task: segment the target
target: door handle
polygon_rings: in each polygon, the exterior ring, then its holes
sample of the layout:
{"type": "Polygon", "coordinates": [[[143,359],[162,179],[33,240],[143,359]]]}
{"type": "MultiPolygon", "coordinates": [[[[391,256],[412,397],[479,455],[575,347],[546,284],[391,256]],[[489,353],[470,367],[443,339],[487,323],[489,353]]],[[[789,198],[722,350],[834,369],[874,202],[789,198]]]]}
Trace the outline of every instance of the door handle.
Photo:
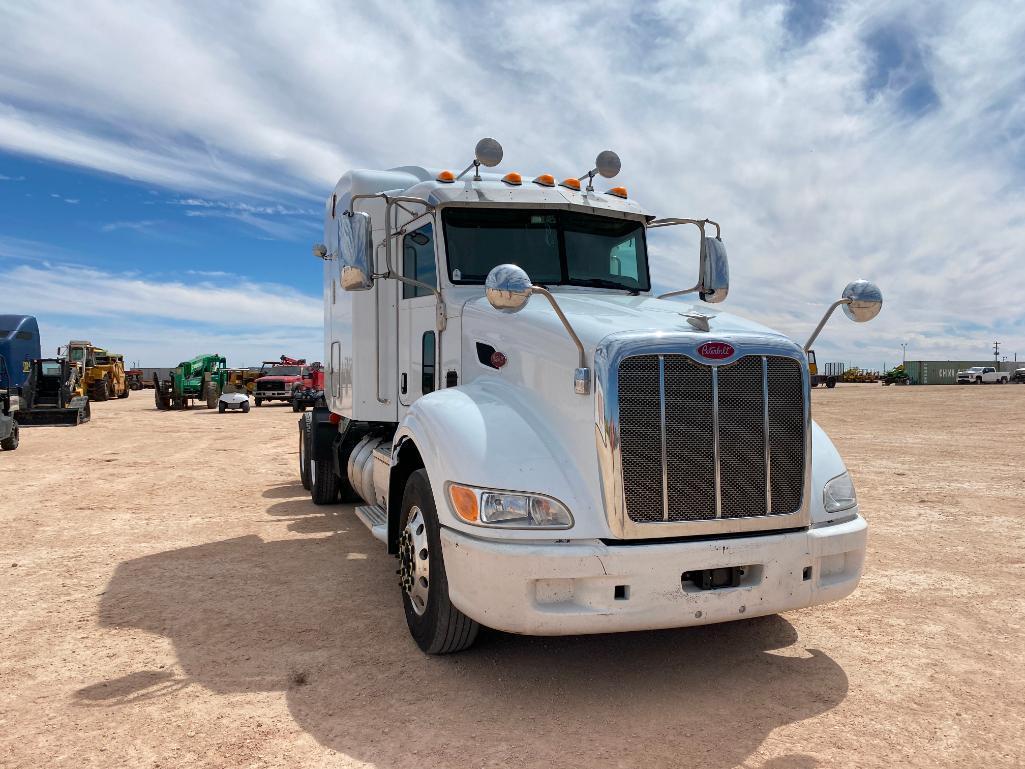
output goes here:
{"type": "Polygon", "coordinates": [[[401,382],[400,389],[402,394],[407,394],[407,374],[402,372],[401,377],[401,382]]]}

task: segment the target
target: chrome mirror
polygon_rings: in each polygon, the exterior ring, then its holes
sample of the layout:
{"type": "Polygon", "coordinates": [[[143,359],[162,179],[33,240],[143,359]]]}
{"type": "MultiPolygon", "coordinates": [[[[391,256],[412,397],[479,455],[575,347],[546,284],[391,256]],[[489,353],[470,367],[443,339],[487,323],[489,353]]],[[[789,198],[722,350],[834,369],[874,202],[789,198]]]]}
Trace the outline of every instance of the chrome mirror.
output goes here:
{"type": "Polygon", "coordinates": [[[832,303],[803,347],[805,351],[809,351],[826,323],[837,307],[842,306],[847,317],[856,322],[866,322],[877,316],[881,310],[883,301],[880,289],[872,282],[865,280],[858,280],[848,284],[844,290],[841,299],[832,303]]]}
{"type": "Polygon", "coordinates": [[[618,155],[614,152],[610,150],[604,150],[597,155],[595,163],[595,171],[604,178],[612,178],[618,175],[621,169],[621,161],[618,155]]]}
{"type": "Polygon", "coordinates": [[[533,287],[529,277],[525,271],[517,265],[509,264],[495,266],[489,273],[485,282],[485,294],[492,307],[502,312],[513,313],[520,311],[527,303],[533,291],[533,287]]]}
{"type": "Polygon", "coordinates": [[[709,303],[718,303],[726,299],[729,289],[729,270],[728,259],[724,244],[720,237],[714,237],[702,236],[702,241],[699,265],[699,295],[702,300],[709,303]]]}
{"type": "Polygon", "coordinates": [[[880,289],[872,282],[865,280],[858,280],[848,284],[842,294],[843,299],[850,301],[843,305],[844,313],[852,320],[859,323],[871,320],[877,316],[881,310],[883,301],[880,289]]]}
{"type": "Polygon", "coordinates": [[[475,158],[476,162],[487,167],[495,167],[500,163],[504,155],[502,147],[498,141],[489,137],[480,140],[475,147],[475,158]]]}
{"type": "Polygon", "coordinates": [[[373,287],[371,218],[366,212],[355,212],[350,215],[342,215],[339,220],[340,284],[345,291],[363,291],[373,287]]]}

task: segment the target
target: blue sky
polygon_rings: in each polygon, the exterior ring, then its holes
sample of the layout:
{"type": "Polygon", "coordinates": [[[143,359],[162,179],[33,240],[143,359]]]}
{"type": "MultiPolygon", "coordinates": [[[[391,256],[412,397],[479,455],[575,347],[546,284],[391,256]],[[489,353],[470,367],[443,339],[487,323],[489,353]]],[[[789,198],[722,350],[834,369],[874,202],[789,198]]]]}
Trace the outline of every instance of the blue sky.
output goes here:
{"type": "MultiPolygon", "coordinates": [[[[819,339],[819,358],[877,366],[895,362],[905,341],[913,358],[985,358],[993,340],[1025,358],[1025,56],[1025,16],[1013,4],[880,2],[564,3],[331,3],[308,0],[301,3],[204,4],[12,3],[0,10],[5,39],[0,60],[0,311],[36,314],[49,347],[75,337],[88,337],[146,365],[170,364],[200,352],[217,350],[239,365],[284,353],[321,357],[320,272],[309,246],[320,238],[321,203],[336,179],[349,168],[405,165],[462,168],[478,137],[493,135],[505,145],[505,170],[578,176],[604,147],[623,158],[622,181],[645,207],[662,216],[707,216],[722,222],[734,281],[725,309],[758,318],[802,340],[847,280],[865,276],[881,285],[887,306],[874,323],[857,327],[839,316],[819,339]]],[[[693,284],[694,244],[677,235],[653,239],[655,288],[693,284]]]]}

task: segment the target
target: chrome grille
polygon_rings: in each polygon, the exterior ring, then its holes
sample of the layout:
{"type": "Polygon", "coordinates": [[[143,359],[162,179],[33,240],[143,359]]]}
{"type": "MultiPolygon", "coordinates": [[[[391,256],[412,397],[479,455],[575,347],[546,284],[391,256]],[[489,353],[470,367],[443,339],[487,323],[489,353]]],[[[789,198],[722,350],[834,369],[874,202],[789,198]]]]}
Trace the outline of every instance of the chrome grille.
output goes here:
{"type": "Polygon", "coordinates": [[[619,367],[620,411],[621,419],[631,424],[629,434],[622,434],[622,452],[632,458],[631,473],[624,472],[624,488],[627,498],[633,500],[630,510],[631,519],[644,522],[662,521],[664,512],[663,481],[663,467],[659,367],[659,356],[650,355],[627,358],[619,367]]]}
{"type": "Polygon", "coordinates": [[[790,512],[799,508],[803,494],[803,471],[805,460],[803,390],[799,365],[793,360],[782,358],[768,358],[767,365],[768,416],[771,475],[771,508],[773,512],[790,512]]]}
{"type": "MultiPolygon", "coordinates": [[[[683,355],[664,356],[666,407],[666,484],[668,492],[668,502],[662,520],[682,521],[715,518],[715,465],[712,402],[712,369],[695,363],[683,355]],[[687,468],[687,472],[679,472],[679,468],[687,468]]],[[[624,476],[628,472],[624,460],[624,476]]],[[[628,496],[628,511],[631,509],[628,496]]]]}
{"type": "Polygon", "coordinates": [[[800,362],[787,357],[751,355],[728,365],[709,367],[680,354],[630,356],[619,364],[619,422],[622,477],[627,516],[636,523],[700,521],[794,513],[800,509],[803,495],[805,454],[804,387],[800,362]]]}

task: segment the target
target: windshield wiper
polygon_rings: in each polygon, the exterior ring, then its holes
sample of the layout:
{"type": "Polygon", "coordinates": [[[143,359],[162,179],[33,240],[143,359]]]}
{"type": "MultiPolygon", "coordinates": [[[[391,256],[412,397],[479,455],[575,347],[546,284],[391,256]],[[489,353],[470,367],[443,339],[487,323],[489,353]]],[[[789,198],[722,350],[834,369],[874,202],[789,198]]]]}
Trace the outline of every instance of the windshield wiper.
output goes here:
{"type": "Polygon", "coordinates": [[[639,289],[631,287],[615,281],[600,278],[574,279],[570,278],[569,285],[600,288],[605,288],[628,291],[632,295],[639,295],[639,289]]]}

